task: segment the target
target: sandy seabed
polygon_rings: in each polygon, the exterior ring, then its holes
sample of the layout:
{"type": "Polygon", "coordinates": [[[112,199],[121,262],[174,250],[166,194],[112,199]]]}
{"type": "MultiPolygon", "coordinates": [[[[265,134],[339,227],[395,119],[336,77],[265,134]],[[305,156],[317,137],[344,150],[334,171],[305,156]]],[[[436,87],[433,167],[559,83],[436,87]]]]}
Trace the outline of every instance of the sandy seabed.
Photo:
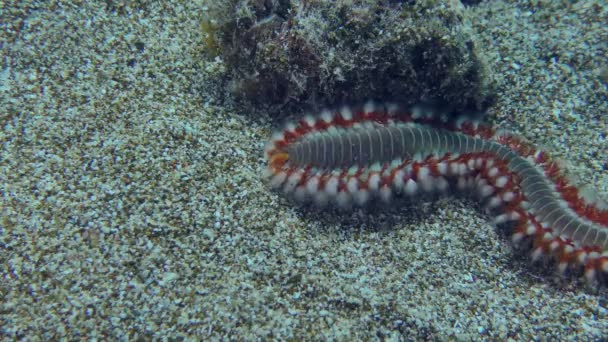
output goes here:
{"type": "MultiPolygon", "coordinates": [[[[278,123],[259,110],[231,106],[226,94],[210,80],[225,67],[221,60],[208,61],[202,58],[200,19],[206,12],[201,2],[139,2],[131,7],[118,2],[6,2],[1,9],[0,137],[0,261],[0,335],[3,339],[134,338],[337,339],[562,339],[597,340],[608,335],[608,301],[606,292],[576,280],[562,280],[546,265],[533,264],[494,228],[472,200],[453,198],[348,214],[298,208],[269,190],[261,174],[264,167],[263,146],[278,123]]],[[[570,172],[605,196],[608,192],[608,114],[607,87],[599,74],[608,67],[608,7],[604,1],[495,1],[485,2],[467,9],[491,60],[500,91],[497,104],[488,112],[487,121],[518,133],[568,162],[570,172]]]]}

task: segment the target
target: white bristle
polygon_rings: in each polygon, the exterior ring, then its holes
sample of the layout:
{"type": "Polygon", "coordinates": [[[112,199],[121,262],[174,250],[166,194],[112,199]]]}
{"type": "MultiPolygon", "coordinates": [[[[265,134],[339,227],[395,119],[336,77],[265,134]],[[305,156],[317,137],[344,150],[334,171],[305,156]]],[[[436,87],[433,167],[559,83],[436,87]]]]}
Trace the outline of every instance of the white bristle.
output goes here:
{"type": "Polygon", "coordinates": [[[413,119],[417,119],[421,118],[424,114],[424,109],[420,106],[413,106],[411,109],[411,114],[413,119]]]}
{"type": "Polygon", "coordinates": [[[337,127],[335,126],[329,126],[326,130],[327,133],[331,135],[335,135],[339,133],[339,131],[337,127]]]}
{"type": "Polygon", "coordinates": [[[529,224],[526,228],[526,232],[525,230],[526,235],[529,235],[527,236],[534,234],[536,232],[536,228],[533,224],[529,224]]]}
{"type": "Polygon", "coordinates": [[[337,195],[339,183],[339,179],[335,176],[331,176],[325,185],[325,190],[331,197],[335,197],[337,195]]]}
{"type": "Polygon", "coordinates": [[[391,188],[385,185],[380,190],[380,197],[383,202],[388,203],[390,202],[392,195],[392,193],[391,188]]]}
{"type": "Polygon", "coordinates": [[[467,166],[469,170],[475,170],[475,160],[471,159],[470,158],[467,162],[467,166]]]}
{"type": "Polygon", "coordinates": [[[466,189],[467,185],[466,179],[463,177],[458,177],[457,182],[457,188],[460,190],[462,190],[466,189]]]}
{"type": "Polygon", "coordinates": [[[381,179],[379,174],[377,173],[373,173],[369,178],[368,182],[368,186],[371,191],[378,191],[380,186],[381,179]]]}
{"type": "Polygon", "coordinates": [[[543,255],[544,254],[542,248],[539,247],[535,249],[534,250],[531,255],[531,259],[534,261],[536,261],[540,259],[543,255]]]}
{"type": "Polygon", "coordinates": [[[508,177],[504,176],[501,176],[496,179],[495,186],[499,188],[503,188],[507,183],[508,181],[508,177]]]}
{"type": "Polygon", "coordinates": [[[275,189],[279,187],[284,183],[287,178],[287,174],[284,172],[279,172],[272,177],[270,183],[271,188],[275,188],[275,189]]]}
{"type": "Polygon", "coordinates": [[[589,269],[585,269],[584,275],[585,273],[585,278],[586,278],[588,282],[593,282],[596,276],[596,270],[593,268],[587,268],[589,269]]]}
{"type": "Polygon", "coordinates": [[[525,236],[526,235],[520,232],[516,232],[518,233],[513,234],[512,238],[511,238],[513,243],[519,243],[525,236]]]}
{"type": "Polygon", "coordinates": [[[577,255],[577,261],[582,265],[584,264],[587,259],[587,252],[582,252],[577,255]]]}
{"type": "Polygon", "coordinates": [[[555,251],[560,247],[560,243],[556,240],[555,240],[550,243],[549,247],[551,251],[555,251]]]}
{"type": "Polygon", "coordinates": [[[314,176],[309,179],[308,180],[306,183],[306,189],[309,194],[313,194],[317,192],[318,190],[319,182],[319,178],[318,176],[314,176]]]}
{"type": "Polygon", "coordinates": [[[436,182],[435,186],[437,190],[444,192],[448,190],[449,186],[449,184],[447,180],[443,177],[438,177],[437,179],[436,177],[436,182]]]}
{"type": "Polygon", "coordinates": [[[459,173],[460,164],[456,162],[453,162],[449,163],[449,171],[450,175],[458,175],[459,173]]]}
{"type": "Polygon", "coordinates": [[[353,194],[355,203],[360,206],[366,203],[369,198],[369,191],[365,190],[360,190],[358,191],[357,191],[353,194]]]}
{"type": "Polygon", "coordinates": [[[340,113],[343,119],[347,121],[349,121],[353,119],[353,114],[350,108],[345,106],[341,108],[340,113]]]}
{"type": "Polygon", "coordinates": [[[468,122],[468,118],[462,117],[461,117],[457,119],[455,123],[455,126],[460,129],[462,128],[464,124],[468,122]]]}
{"type": "Polygon", "coordinates": [[[292,192],[300,180],[302,176],[302,171],[297,171],[288,176],[286,181],[284,184],[284,191],[288,193],[292,192]]]}
{"type": "Polygon", "coordinates": [[[386,106],[388,115],[392,116],[396,115],[399,111],[400,109],[399,105],[398,105],[394,103],[387,103],[386,106]]]}
{"type": "Polygon", "coordinates": [[[398,190],[400,190],[402,189],[404,185],[404,182],[405,172],[401,169],[396,172],[395,171],[395,175],[393,179],[393,183],[394,187],[398,190]]]}
{"type": "Polygon", "coordinates": [[[336,198],[336,202],[339,207],[344,209],[349,207],[351,203],[352,198],[351,194],[346,191],[342,191],[337,194],[336,198]]]}
{"type": "Polygon", "coordinates": [[[358,182],[357,178],[353,177],[350,177],[347,183],[347,189],[350,193],[354,193],[358,191],[358,182]]]}
{"type": "Polygon", "coordinates": [[[463,163],[459,163],[458,166],[458,174],[461,175],[466,175],[467,171],[467,166],[463,163]]]}
{"type": "Polygon", "coordinates": [[[417,178],[425,178],[429,176],[430,175],[430,171],[428,167],[423,167],[419,168],[417,176],[419,177],[417,178]]]}
{"type": "Polygon", "coordinates": [[[272,145],[277,141],[281,141],[285,139],[285,136],[283,131],[279,132],[274,132],[272,135],[271,139],[272,145]]]}
{"type": "Polygon", "coordinates": [[[494,191],[494,189],[492,186],[485,184],[481,186],[479,190],[479,193],[482,198],[484,198],[491,195],[494,191]]]}
{"type": "Polygon", "coordinates": [[[373,101],[369,101],[364,105],[363,109],[364,113],[368,114],[376,111],[376,106],[373,101]]]}
{"type": "Polygon", "coordinates": [[[443,175],[447,175],[448,169],[448,164],[444,162],[441,162],[437,164],[437,168],[440,174],[443,175]]]}
{"type": "Polygon", "coordinates": [[[490,200],[487,205],[490,208],[494,208],[499,207],[503,203],[499,196],[492,196],[490,200]]]}
{"type": "Polygon", "coordinates": [[[313,127],[316,123],[316,118],[311,115],[306,115],[303,120],[308,126],[313,127]]]}
{"type": "Polygon", "coordinates": [[[333,121],[333,117],[332,113],[328,110],[323,110],[320,115],[321,120],[322,120],[327,123],[331,123],[333,121]]]}
{"type": "Polygon", "coordinates": [[[320,206],[324,206],[328,203],[329,197],[326,191],[320,190],[322,191],[317,191],[314,195],[314,201],[316,205],[320,206]]]}
{"type": "Polygon", "coordinates": [[[293,197],[299,202],[306,202],[306,201],[308,198],[308,194],[307,190],[305,186],[298,186],[295,190],[293,194],[293,197]]]}
{"type": "Polygon", "coordinates": [[[566,262],[560,262],[558,265],[558,272],[563,275],[566,271],[568,266],[568,263],[566,262]]]}
{"type": "Polygon", "coordinates": [[[509,221],[509,215],[505,213],[498,215],[493,219],[494,224],[499,225],[505,223],[509,221]]]}
{"type": "Polygon", "coordinates": [[[296,127],[296,125],[294,123],[290,122],[291,123],[287,123],[285,127],[285,131],[287,131],[291,133],[295,133],[296,127]]]}
{"type": "Polygon", "coordinates": [[[404,187],[404,192],[408,195],[413,195],[417,192],[418,186],[416,182],[411,179],[408,179],[404,187]]]}
{"type": "Polygon", "coordinates": [[[509,190],[502,195],[502,200],[506,202],[511,202],[514,198],[515,200],[515,194],[509,190]]]}
{"type": "Polygon", "coordinates": [[[418,177],[417,179],[421,189],[427,192],[429,192],[433,190],[434,177],[430,176],[430,171],[428,167],[421,167],[418,172],[418,177]]]}

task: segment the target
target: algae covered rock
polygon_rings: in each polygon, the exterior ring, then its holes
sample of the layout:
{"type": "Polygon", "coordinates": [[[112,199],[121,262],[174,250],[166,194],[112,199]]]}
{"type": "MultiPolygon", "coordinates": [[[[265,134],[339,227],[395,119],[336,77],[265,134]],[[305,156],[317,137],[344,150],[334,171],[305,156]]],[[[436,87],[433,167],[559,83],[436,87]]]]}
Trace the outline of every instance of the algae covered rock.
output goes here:
{"type": "Polygon", "coordinates": [[[455,111],[480,111],[491,105],[495,93],[493,81],[462,4],[458,1],[386,1],[344,0],[340,1],[318,0],[305,1],[287,0],[230,0],[219,4],[208,3],[209,15],[202,23],[207,51],[212,55],[219,56],[226,64],[230,80],[228,88],[241,100],[263,105],[273,113],[281,111],[363,101],[367,99],[390,100],[408,103],[430,103],[447,107],[455,111]]]}

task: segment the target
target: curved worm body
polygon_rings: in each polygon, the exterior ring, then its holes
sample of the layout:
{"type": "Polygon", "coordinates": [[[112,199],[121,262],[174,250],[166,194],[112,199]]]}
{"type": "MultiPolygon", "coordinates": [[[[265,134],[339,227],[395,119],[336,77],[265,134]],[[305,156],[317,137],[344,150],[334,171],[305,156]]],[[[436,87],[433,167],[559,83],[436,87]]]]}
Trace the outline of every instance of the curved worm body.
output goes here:
{"type": "Polygon", "coordinates": [[[451,122],[431,114],[409,113],[396,106],[377,106],[369,104],[360,108],[346,108],[333,112],[325,111],[318,117],[307,117],[294,124],[288,124],[282,132],[276,134],[267,146],[268,171],[271,186],[301,201],[312,201],[320,205],[334,203],[341,207],[360,206],[375,198],[388,202],[396,193],[411,196],[426,192],[444,192],[452,188],[461,190],[474,189],[495,217],[495,223],[512,227],[512,239],[514,243],[531,245],[534,260],[545,256],[555,258],[560,272],[583,270],[587,279],[605,284],[608,279],[608,210],[600,205],[586,202],[560,172],[556,163],[546,154],[508,134],[498,133],[490,127],[451,122]]]}

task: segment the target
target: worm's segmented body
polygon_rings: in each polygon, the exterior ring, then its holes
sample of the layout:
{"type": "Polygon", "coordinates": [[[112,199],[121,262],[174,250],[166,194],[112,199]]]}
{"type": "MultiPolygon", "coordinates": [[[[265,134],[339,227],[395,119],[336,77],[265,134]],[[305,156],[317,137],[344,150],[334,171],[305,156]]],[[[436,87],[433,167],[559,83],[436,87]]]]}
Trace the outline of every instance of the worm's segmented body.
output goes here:
{"type": "Polygon", "coordinates": [[[560,271],[584,269],[586,278],[606,283],[608,276],[608,209],[593,203],[587,203],[569,183],[546,153],[539,151],[511,135],[497,133],[493,128],[465,123],[451,123],[431,114],[410,114],[397,106],[378,106],[369,104],[360,108],[345,108],[335,112],[324,111],[319,117],[307,117],[297,123],[287,125],[284,131],[276,133],[266,150],[271,187],[277,188],[301,201],[313,201],[318,204],[334,203],[342,207],[362,205],[376,197],[388,202],[396,193],[412,196],[422,192],[444,192],[450,189],[475,189],[495,217],[496,224],[507,224],[512,227],[512,239],[515,243],[528,242],[532,245],[532,258],[555,257],[560,271]]]}

